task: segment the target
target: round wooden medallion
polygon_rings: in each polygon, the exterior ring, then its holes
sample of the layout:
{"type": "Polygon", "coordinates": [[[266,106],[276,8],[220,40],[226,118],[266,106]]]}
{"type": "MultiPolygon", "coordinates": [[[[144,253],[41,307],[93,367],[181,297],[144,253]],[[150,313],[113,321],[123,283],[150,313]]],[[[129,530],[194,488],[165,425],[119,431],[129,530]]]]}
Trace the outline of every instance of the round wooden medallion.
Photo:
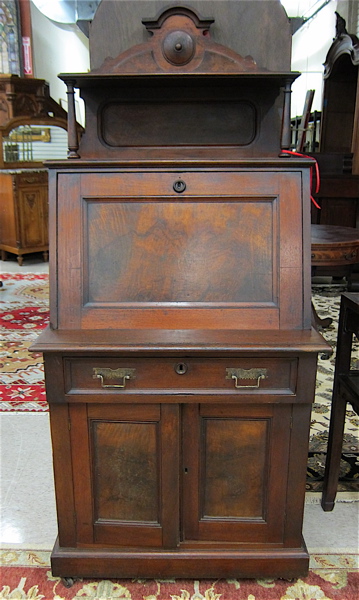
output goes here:
{"type": "Polygon", "coordinates": [[[193,56],[195,51],[195,40],[186,32],[179,30],[177,31],[173,31],[166,36],[163,42],[163,53],[167,61],[176,65],[183,65],[189,62],[193,56]]]}

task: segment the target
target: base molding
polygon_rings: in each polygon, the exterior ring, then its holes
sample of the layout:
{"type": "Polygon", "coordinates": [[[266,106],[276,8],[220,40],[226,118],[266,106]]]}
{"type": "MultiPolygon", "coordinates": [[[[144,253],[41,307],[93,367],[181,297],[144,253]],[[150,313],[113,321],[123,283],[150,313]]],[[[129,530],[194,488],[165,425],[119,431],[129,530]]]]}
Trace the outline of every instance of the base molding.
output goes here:
{"type": "Polygon", "coordinates": [[[168,577],[196,579],[207,578],[252,578],[271,577],[288,579],[307,576],[309,568],[309,556],[304,541],[301,548],[225,549],[202,550],[204,549],[144,550],[101,548],[61,548],[57,541],[52,552],[51,561],[53,576],[65,578],[73,577],[90,578],[149,578],[153,579],[168,577]]]}

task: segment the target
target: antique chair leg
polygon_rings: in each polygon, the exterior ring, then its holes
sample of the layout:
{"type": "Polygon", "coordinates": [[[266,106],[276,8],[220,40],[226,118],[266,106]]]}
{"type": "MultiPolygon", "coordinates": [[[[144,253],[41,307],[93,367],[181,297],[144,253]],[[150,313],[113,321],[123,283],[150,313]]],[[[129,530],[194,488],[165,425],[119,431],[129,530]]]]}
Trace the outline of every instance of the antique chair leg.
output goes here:
{"type": "Polygon", "coordinates": [[[345,419],[346,405],[346,401],[344,396],[341,392],[341,388],[339,383],[337,390],[333,395],[329,433],[327,453],[324,478],[321,504],[324,511],[331,511],[334,507],[339,475],[345,419]]]}

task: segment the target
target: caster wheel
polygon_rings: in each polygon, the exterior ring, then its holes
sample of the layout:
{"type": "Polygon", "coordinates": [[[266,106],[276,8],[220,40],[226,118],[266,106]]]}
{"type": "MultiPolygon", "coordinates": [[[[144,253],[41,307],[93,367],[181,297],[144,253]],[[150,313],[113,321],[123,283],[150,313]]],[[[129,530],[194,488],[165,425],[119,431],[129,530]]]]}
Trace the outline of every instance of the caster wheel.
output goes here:
{"type": "Polygon", "coordinates": [[[70,577],[65,577],[60,579],[63,585],[67,588],[71,588],[74,584],[75,583],[75,579],[70,577]]]}

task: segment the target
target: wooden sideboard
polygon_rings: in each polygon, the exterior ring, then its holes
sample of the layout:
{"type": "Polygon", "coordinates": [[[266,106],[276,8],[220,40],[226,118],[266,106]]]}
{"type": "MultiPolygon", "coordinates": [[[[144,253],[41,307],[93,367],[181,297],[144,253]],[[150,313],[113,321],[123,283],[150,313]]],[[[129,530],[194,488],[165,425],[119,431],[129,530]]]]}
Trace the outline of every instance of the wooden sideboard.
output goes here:
{"type": "MultiPolygon", "coordinates": [[[[67,112],[50,97],[49,86],[43,79],[26,78],[8,74],[0,74],[0,250],[2,258],[6,260],[8,253],[15,254],[20,265],[27,254],[38,252],[43,252],[44,261],[48,259],[48,174],[43,163],[44,159],[53,156],[66,156],[66,145],[61,148],[61,137],[56,131],[59,127],[62,131],[67,129],[67,112]]],[[[82,128],[75,123],[76,130],[80,133],[82,128]]]]}
{"type": "Polygon", "coordinates": [[[16,254],[18,263],[22,265],[24,255],[42,251],[44,260],[48,260],[48,177],[47,170],[29,170],[19,171],[0,171],[0,211],[1,215],[0,222],[0,247],[2,260],[6,260],[8,252],[16,254]]]}
{"type": "Polygon", "coordinates": [[[52,554],[52,574],[70,579],[77,577],[207,577],[302,576],[307,572],[309,558],[302,535],[309,425],[315,386],[317,352],[328,348],[319,334],[311,329],[310,268],[310,159],[289,157],[282,149],[289,147],[290,85],[297,74],[261,70],[250,56],[245,58],[210,38],[212,19],[200,17],[193,9],[171,5],[155,17],[142,19],[149,38],[88,74],[61,74],[69,89],[69,160],[49,163],[50,199],[50,326],[32,348],[44,353],[47,396],[50,408],[59,535],[52,554]],[[86,106],[86,131],[79,145],[74,126],[73,93],[78,86],[86,106]]]}

